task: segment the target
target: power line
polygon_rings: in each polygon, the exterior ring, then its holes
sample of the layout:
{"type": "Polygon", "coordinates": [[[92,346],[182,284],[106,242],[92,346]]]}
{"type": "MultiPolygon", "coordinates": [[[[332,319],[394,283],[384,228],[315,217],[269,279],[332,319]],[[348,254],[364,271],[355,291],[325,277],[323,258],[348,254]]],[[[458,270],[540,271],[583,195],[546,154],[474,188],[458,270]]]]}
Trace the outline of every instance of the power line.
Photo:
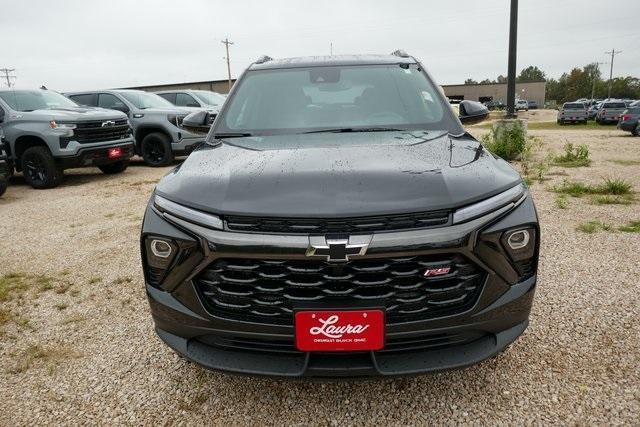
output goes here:
{"type": "Polygon", "coordinates": [[[613,68],[614,62],[614,58],[616,54],[622,53],[622,51],[616,51],[615,49],[611,49],[613,50],[609,52],[605,52],[605,54],[609,55],[610,54],[611,55],[610,70],[610,74],[608,86],[608,94],[607,98],[611,98],[612,78],[613,68]]]}
{"type": "Polygon", "coordinates": [[[16,79],[15,73],[14,75],[10,74],[15,71],[15,69],[1,68],[0,67],[0,71],[4,76],[5,81],[6,79],[6,84],[9,88],[10,87],[12,86],[11,81],[11,79],[16,79]]]}
{"type": "Polygon", "coordinates": [[[231,89],[231,77],[230,64],[229,45],[233,45],[235,43],[228,41],[228,37],[224,39],[226,40],[221,41],[221,43],[225,44],[226,52],[226,57],[228,73],[228,91],[232,90],[231,89]]]}

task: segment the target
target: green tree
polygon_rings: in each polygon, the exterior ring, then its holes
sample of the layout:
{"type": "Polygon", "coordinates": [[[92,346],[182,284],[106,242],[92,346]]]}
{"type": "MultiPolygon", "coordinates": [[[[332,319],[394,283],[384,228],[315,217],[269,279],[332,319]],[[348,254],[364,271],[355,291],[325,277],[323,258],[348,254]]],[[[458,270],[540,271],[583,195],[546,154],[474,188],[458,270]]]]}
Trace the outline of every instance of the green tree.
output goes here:
{"type": "Polygon", "coordinates": [[[465,86],[466,85],[471,85],[478,84],[478,82],[476,80],[469,78],[464,81],[465,86]]]}
{"type": "Polygon", "coordinates": [[[546,74],[536,66],[529,66],[521,70],[520,74],[516,78],[516,82],[531,82],[546,81],[546,74]]]}

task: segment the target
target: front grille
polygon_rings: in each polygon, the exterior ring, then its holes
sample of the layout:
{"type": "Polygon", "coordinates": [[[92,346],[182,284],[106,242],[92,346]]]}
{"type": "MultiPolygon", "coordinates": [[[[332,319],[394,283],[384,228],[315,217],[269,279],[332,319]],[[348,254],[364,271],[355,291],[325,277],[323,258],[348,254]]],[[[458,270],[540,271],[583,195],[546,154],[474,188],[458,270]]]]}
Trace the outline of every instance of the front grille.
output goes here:
{"type": "Polygon", "coordinates": [[[74,136],[70,138],[79,142],[80,143],[90,143],[119,140],[126,138],[130,135],[130,128],[126,119],[117,119],[119,120],[99,121],[85,122],[77,123],[74,132],[74,136]],[[108,123],[107,125],[103,126],[103,123],[108,123]]]}
{"type": "MultiPolygon", "coordinates": [[[[376,352],[381,354],[417,351],[422,351],[465,344],[481,338],[484,334],[478,331],[466,331],[457,333],[444,333],[407,337],[393,337],[386,340],[384,348],[376,352]]],[[[200,342],[226,350],[248,351],[265,353],[296,354],[302,353],[295,348],[294,338],[267,339],[259,338],[250,338],[234,336],[215,336],[210,335],[197,338],[200,342]]],[[[341,354],[335,352],[331,354],[341,354]]]]}
{"type": "Polygon", "coordinates": [[[317,260],[285,260],[217,259],[197,276],[194,282],[205,306],[213,315],[236,320],[246,320],[272,324],[292,324],[294,309],[306,307],[334,308],[360,306],[385,308],[387,323],[397,323],[457,314],[470,308],[477,300],[485,275],[480,269],[460,255],[443,255],[439,254],[375,259],[358,259],[345,264],[333,264],[317,260]],[[441,276],[424,277],[425,270],[450,267],[449,273],[441,276]]]}
{"type": "Polygon", "coordinates": [[[225,217],[226,225],[229,230],[247,232],[270,233],[291,233],[298,234],[321,233],[347,233],[400,230],[438,227],[448,225],[450,217],[450,211],[434,211],[428,212],[394,215],[361,217],[337,219],[285,218],[230,216],[225,217]]]}

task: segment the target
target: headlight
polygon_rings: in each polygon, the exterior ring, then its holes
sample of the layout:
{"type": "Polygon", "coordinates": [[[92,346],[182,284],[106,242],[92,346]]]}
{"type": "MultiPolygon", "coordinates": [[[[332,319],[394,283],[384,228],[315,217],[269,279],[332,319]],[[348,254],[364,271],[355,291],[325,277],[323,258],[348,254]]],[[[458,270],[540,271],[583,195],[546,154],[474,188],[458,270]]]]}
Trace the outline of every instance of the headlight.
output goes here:
{"type": "Polygon", "coordinates": [[[207,213],[186,207],[157,195],[154,196],[154,206],[160,211],[191,222],[207,227],[222,230],[223,228],[223,221],[217,216],[207,213]]]}
{"type": "Polygon", "coordinates": [[[519,184],[514,187],[499,194],[469,206],[456,210],[453,215],[453,223],[455,224],[464,222],[478,217],[514,202],[518,200],[524,195],[526,190],[523,184],[519,184]]]}
{"type": "Polygon", "coordinates": [[[50,120],[50,125],[51,129],[76,129],[76,124],[68,123],[58,123],[54,120],[50,120]]]}

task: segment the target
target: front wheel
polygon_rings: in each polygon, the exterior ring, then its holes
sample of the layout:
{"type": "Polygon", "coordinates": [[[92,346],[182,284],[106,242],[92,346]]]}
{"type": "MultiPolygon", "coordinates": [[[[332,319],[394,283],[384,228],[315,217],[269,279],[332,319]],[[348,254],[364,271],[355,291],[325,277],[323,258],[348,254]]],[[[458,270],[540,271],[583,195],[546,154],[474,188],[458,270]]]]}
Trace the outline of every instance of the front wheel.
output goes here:
{"type": "Polygon", "coordinates": [[[2,175],[0,175],[0,196],[1,196],[6,192],[8,185],[8,178],[2,175]]]}
{"type": "Polygon", "coordinates": [[[63,173],[62,168],[57,165],[48,148],[41,146],[35,146],[27,149],[22,155],[21,162],[23,172],[26,182],[36,189],[43,189],[56,187],[63,181],[63,173]]]}
{"type": "Polygon", "coordinates": [[[162,133],[154,132],[144,137],[141,143],[141,150],[142,156],[146,164],[155,167],[168,165],[173,161],[174,157],[171,147],[171,143],[168,137],[162,133]]]}
{"type": "Polygon", "coordinates": [[[636,126],[631,132],[633,136],[640,136],[640,121],[636,126]]]}
{"type": "Polygon", "coordinates": [[[103,173],[108,174],[117,174],[122,172],[128,168],[129,164],[129,160],[124,160],[112,163],[103,165],[99,165],[98,167],[103,173]]]}

